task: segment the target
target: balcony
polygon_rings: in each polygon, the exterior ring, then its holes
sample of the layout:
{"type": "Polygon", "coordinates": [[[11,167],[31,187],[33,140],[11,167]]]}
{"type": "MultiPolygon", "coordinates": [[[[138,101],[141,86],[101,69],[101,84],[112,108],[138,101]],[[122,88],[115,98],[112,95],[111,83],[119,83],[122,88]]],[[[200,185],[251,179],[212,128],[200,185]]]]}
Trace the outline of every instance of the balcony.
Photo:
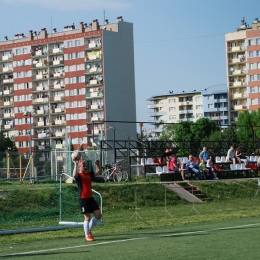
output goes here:
{"type": "Polygon", "coordinates": [[[37,126],[44,126],[44,124],[45,126],[44,121],[39,121],[41,122],[37,122],[37,126]]]}
{"type": "Polygon", "coordinates": [[[54,48],[56,49],[52,49],[52,53],[56,53],[63,52],[63,50],[59,48],[54,48]]]}
{"type": "Polygon", "coordinates": [[[37,80],[42,79],[48,79],[48,75],[46,74],[40,74],[36,75],[36,78],[37,80]]]}
{"type": "Polygon", "coordinates": [[[64,62],[59,60],[55,60],[54,62],[53,60],[53,65],[60,65],[64,63],[64,62]]]}
{"type": "Polygon", "coordinates": [[[91,117],[91,121],[97,121],[104,120],[102,119],[99,117],[94,116],[96,117],[91,117]]]}
{"type": "Polygon", "coordinates": [[[7,125],[4,125],[4,129],[13,129],[13,126],[9,124],[5,124],[7,125]]]}
{"type": "Polygon", "coordinates": [[[62,149],[63,148],[63,144],[56,144],[55,148],[58,149],[62,149]]]}
{"type": "Polygon", "coordinates": [[[55,113],[59,113],[64,112],[64,108],[55,108],[54,111],[55,113]]]}
{"type": "Polygon", "coordinates": [[[4,113],[3,116],[4,114],[4,118],[9,118],[14,117],[14,113],[4,113]]]}
{"type": "Polygon", "coordinates": [[[55,97],[51,97],[51,101],[65,101],[65,97],[63,96],[53,96],[55,97]]]}
{"type": "Polygon", "coordinates": [[[6,95],[13,94],[13,90],[4,90],[3,93],[3,95],[6,95]]]}
{"type": "Polygon", "coordinates": [[[240,110],[247,109],[247,105],[235,105],[234,108],[234,110],[240,110]]]}
{"type": "Polygon", "coordinates": [[[96,105],[91,105],[90,109],[95,110],[95,109],[99,109],[100,107],[101,106],[94,104],[96,105]]]}
{"type": "Polygon", "coordinates": [[[52,76],[49,77],[64,77],[64,73],[62,72],[55,72],[55,74],[54,72],[52,76]]]}
{"type": "Polygon", "coordinates": [[[234,72],[230,71],[229,75],[241,75],[246,74],[246,70],[235,70],[233,71],[234,72]]]}
{"type": "Polygon", "coordinates": [[[247,94],[239,93],[237,93],[233,95],[233,98],[247,98],[247,94]]]}
{"type": "Polygon", "coordinates": [[[4,55],[6,56],[2,56],[2,61],[6,61],[14,59],[13,58],[13,56],[11,55],[4,55]]]}
{"type": "Polygon", "coordinates": [[[55,132],[55,136],[58,137],[62,137],[66,134],[63,132],[55,132]]]}
{"type": "Polygon", "coordinates": [[[55,120],[54,123],[56,125],[62,125],[66,123],[64,120],[55,120]]]}
{"type": "Polygon", "coordinates": [[[98,82],[95,78],[95,80],[90,80],[89,84],[91,85],[95,85],[99,83],[98,82]]]}
{"type": "Polygon", "coordinates": [[[39,135],[38,133],[38,138],[46,138],[47,137],[46,133],[40,133],[39,135]]]}
{"type": "Polygon", "coordinates": [[[5,106],[13,106],[13,101],[7,101],[2,104],[5,106]]]}
{"type": "Polygon", "coordinates": [[[242,81],[236,81],[238,82],[233,82],[233,86],[235,87],[242,86],[246,86],[246,82],[242,81]]]}
{"type": "Polygon", "coordinates": [[[42,109],[38,110],[35,112],[38,114],[44,114],[45,111],[42,109]]]}
{"type": "Polygon", "coordinates": [[[13,67],[11,66],[7,66],[9,67],[4,67],[3,70],[3,72],[6,72],[13,71],[13,67]]]}
{"type": "Polygon", "coordinates": [[[45,148],[45,146],[43,145],[39,145],[38,148],[40,150],[44,150],[45,148]]]}
{"type": "Polygon", "coordinates": [[[8,78],[10,79],[3,79],[3,83],[13,83],[13,78],[8,78]]]}
{"type": "Polygon", "coordinates": [[[43,91],[44,89],[44,87],[42,86],[38,86],[37,88],[36,86],[36,91],[43,91]]]}
{"type": "Polygon", "coordinates": [[[103,96],[102,92],[91,92],[93,93],[87,92],[86,94],[86,98],[101,97],[103,96]]]}
{"type": "Polygon", "coordinates": [[[238,52],[245,51],[245,47],[241,46],[236,46],[234,47],[228,47],[228,52],[238,52]]]}
{"type": "Polygon", "coordinates": [[[49,98],[47,97],[43,98],[37,98],[33,100],[33,103],[45,103],[49,101],[49,98]]]}

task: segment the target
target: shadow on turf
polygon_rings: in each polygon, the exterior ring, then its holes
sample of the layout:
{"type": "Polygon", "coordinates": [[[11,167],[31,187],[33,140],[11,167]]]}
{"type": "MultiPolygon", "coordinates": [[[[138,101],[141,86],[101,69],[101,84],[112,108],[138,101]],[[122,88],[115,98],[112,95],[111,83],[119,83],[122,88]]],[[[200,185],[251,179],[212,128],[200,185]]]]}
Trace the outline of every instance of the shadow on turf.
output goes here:
{"type": "MultiPolygon", "coordinates": [[[[0,255],[0,258],[6,258],[4,257],[13,258],[22,258],[22,257],[26,258],[32,256],[36,256],[34,257],[41,256],[49,256],[51,260],[51,256],[54,255],[60,255],[60,256],[62,260],[62,254],[70,254],[70,255],[74,253],[77,254],[79,253],[77,252],[59,252],[61,253],[55,252],[49,252],[47,253],[26,253],[22,254],[24,253],[10,254],[4,255],[0,255]]],[[[84,253],[88,253],[91,251],[83,251],[83,250],[80,252],[84,253]]]]}

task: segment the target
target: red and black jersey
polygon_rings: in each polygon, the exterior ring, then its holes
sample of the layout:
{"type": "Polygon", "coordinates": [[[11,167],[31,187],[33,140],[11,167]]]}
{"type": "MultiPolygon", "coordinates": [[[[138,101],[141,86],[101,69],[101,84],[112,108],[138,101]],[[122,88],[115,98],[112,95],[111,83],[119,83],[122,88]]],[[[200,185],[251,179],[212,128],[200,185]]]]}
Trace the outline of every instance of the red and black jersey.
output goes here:
{"type": "Polygon", "coordinates": [[[91,178],[91,174],[94,174],[87,171],[83,173],[78,173],[78,176],[79,177],[75,178],[78,188],[79,194],[79,198],[91,198],[92,196],[92,186],[91,182],[92,182],[91,178]]]}

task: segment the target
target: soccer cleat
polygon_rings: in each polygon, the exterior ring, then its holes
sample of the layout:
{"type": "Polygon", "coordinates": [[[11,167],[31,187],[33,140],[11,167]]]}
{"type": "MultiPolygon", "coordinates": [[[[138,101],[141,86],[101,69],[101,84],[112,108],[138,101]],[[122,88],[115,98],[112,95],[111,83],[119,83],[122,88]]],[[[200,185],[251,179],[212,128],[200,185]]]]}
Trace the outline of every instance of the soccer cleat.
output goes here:
{"type": "Polygon", "coordinates": [[[86,236],[85,240],[89,242],[94,241],[93,234],[92,236],[91,230],[88,234],[88,236],[86,236]]]}

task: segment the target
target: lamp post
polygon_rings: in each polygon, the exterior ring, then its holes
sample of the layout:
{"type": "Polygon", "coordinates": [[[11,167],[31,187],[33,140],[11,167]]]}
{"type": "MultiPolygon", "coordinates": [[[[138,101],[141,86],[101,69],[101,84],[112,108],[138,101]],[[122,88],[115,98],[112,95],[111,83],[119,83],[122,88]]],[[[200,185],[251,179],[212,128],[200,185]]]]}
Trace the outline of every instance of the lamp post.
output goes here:
{"type": "Polygon", "coordinates": [[[24,114],[24,116],[29,116],[29,154],[30,170],[30,181],[32,177],[32,162],[30,162],[32,159],[32,136],[31,129],[32,131],[31,120],[31,112],[25,111],[24,114]]]}

